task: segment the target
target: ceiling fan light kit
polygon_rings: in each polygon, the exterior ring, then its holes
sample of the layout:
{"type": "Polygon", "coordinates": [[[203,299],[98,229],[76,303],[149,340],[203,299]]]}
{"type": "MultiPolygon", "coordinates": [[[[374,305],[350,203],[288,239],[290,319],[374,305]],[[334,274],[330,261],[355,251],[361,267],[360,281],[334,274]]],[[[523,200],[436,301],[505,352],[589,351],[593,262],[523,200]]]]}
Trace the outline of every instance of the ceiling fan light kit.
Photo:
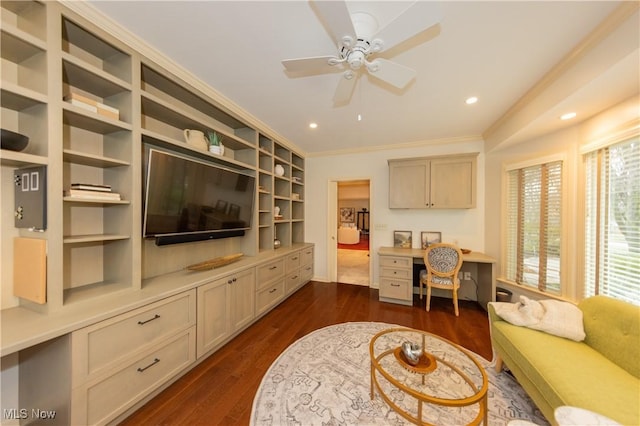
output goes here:
{"type": "Polygon", "coordinates": [[[322,71],[329,72],[334,66],[342,66],[346,68],[338,85],[333,99],[336,104],[347,103],[351,98],[356,82],[357,72],[364,68],[370,75],[399,89],[405,88],[416,76],[416,71],[410,68],[383,58],[368,59],[373,55],[389,49],[431,27],[439,23],[441,16],[438,5],[432,2],[417,1],[381,29],[376,18],[368,12],[360,11],[349,14],[345,1],[318,1],[313,3],[321,20],[327,24],[330,34],[336,43],[338,50],[338,55],[285,60],[281,61],[289,72],[322,71]]]}

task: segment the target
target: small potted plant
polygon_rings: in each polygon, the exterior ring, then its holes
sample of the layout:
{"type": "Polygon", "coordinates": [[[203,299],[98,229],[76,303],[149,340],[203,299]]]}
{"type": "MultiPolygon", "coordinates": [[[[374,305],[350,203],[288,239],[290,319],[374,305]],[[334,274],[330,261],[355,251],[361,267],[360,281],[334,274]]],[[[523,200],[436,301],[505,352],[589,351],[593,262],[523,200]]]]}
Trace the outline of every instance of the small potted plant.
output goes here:
{"type": "Polygon", "coordinates": [[[209,143],[209,151],[214,154],[223,155],[224,153],[224,147],[222,144],[223,137],[218,135],[215,131],[209,131],[207,132],[209,143]]]}

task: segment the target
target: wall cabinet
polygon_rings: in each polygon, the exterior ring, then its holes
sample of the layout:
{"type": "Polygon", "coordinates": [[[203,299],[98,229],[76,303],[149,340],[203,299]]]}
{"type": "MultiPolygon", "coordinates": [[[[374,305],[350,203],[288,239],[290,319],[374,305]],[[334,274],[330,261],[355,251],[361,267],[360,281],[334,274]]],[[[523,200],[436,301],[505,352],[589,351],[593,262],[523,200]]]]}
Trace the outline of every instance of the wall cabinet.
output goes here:
{"type": "Polygon", "coordinates": [[[476,165],[477,154],[465,154],[449,156],[389,160],[389,208],[420,209],[432,208],[437,209],[451,209],[474,208],[476,201],[476,165]]]}

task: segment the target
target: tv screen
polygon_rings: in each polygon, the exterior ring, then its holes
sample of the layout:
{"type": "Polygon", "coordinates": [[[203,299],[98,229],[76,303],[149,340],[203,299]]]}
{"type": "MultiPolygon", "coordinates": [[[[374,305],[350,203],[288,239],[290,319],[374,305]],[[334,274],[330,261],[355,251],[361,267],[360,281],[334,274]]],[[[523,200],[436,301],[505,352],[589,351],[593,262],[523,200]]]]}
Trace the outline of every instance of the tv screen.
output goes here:
{"type": "Polygon", "coordinates": [[[255,194],[255,177],[235,170],[151,148],[148,151],[146,171],[143,230],[143,237],[186,236],[182,238],[169,238],[170,243],[243,235],[245,230],[251,227],[255,194]]]}

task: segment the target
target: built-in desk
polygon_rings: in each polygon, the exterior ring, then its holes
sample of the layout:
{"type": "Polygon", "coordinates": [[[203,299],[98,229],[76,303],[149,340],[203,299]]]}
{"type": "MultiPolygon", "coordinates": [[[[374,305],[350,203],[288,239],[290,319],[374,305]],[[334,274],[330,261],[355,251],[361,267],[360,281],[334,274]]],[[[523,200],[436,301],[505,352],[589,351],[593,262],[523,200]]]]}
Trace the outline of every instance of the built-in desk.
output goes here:
{"type": "MultiPolygon", "coordinates": [[[[410,249],[391,247],[381,247],[378,249],[380,274],[379,293],[379,301],[409,305],[413,305],[413,264],[424,264],[424,249],[410,249]]],[[[463,270],[466,265],[472,264],[477,271],[475,278],[477,285],[477,301],[483,308],[487,310],[487,303],[495,300],[495,259],[483,253],[477,252],[463,254],[463,270]]]]}

